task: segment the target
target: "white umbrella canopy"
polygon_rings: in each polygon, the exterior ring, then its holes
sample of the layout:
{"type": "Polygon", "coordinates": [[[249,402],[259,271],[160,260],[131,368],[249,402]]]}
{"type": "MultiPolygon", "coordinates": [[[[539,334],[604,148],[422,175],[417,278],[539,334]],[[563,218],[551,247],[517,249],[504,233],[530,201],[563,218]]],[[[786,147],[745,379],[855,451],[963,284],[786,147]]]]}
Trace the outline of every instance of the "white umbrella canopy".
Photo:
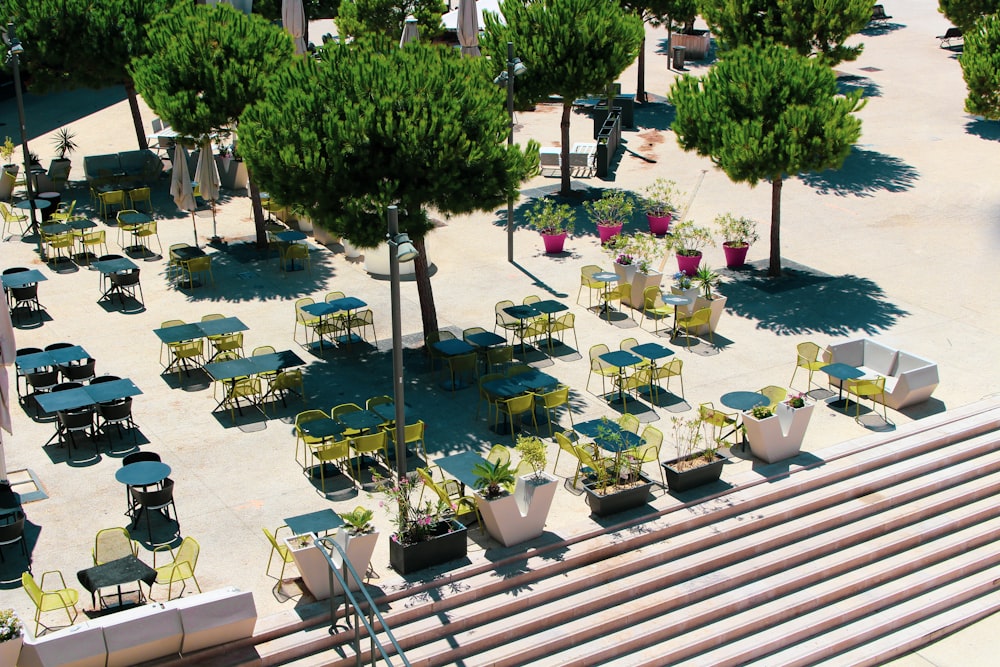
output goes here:
{"type": "Polygon", "coordinates": [[[216,227],[215,208],[215,202],[218,198],[221,180],[218,171],[210,138],[206,138],[201,148],[196,170],[195,179],[199,186],[200,196],[205,200],[210,202],[213,218],[213,238],[218,238],[216,227]]]}
{"type": "MultiPolygon", "coordinates": [[[[498,20],[502,23],[506,23],[500,11],[499,0],[480,0],[476,3],[478,12],[478,25],[482,27],[485,23],[484,16],[486,12],[491,12],[497,15],[498,20]]],[[[457,31],[459,22],[460,8],[443,14],[441,18],[444,29],[451,31],[457,31]]]]}
{"type": "Polygon", "coordinates": [[[419,35],[418,24],[415,18],[411,16],[408,16],[405,22],[399,45],[401,48],[407,43],[419,41],[419,35]]]}
{"type": "Polygon", "coordinates": [[[193,191],[186,153],[179,141],[176,145],[173,163],[170,193],[179,209],[192,212],[192,222],[194,230],[195,245],[198,245],[197,231],[193,212],[197,206],[193,195],[193,191]]]}
{"type": "Polygon", "coordinates": [[[480,51],[478,43],[478,34],[479,30],[477,5],[475,0],[460,0],[458,10],[457,34],[462,56],[473,57],[480,56],[480,51]]]}
{"type": "Polygon", "coordinates": [[[282,23],[285,30],[292,36],[295,46],[295,54],[301,54],[305,53],[307,46],[307,41],[305,37],[307,28],[305,18],[305,14],[302,0],[282,0],[282,23]]]}

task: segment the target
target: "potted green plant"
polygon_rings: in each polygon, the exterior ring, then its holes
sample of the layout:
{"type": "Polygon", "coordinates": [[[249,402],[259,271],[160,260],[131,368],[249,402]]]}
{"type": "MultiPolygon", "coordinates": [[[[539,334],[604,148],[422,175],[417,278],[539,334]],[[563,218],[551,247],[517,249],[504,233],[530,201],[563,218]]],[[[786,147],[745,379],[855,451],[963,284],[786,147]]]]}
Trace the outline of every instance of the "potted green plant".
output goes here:
{"type": "Polygon", "coordinates": [[[679,269],[690,276],[694,276],[702,258],[702,251],[711,241],[712,237],[709,229],[697,225],[691,220],[686,220],[673,226],[671,245],[675,252],[679,269]]]}
{"type": "Polygon", "coordinates": [[[13,609],[0,609],[0,667],[14,667],[18,660],[23,641],[23,627],[21,621],[13,609]]]}
{"type": "Polygon", "coordinates": [[[662,273],[653,269],[653,261],[663,256],[668,250],[667,242],[649,233],[639,232],[632,234],[621,234],[612,238],[604,247],[614,261],[614,267],[619,279],[619,284],[627,282],[631,284],[630,296],[624,302],[634,308],[641,308],[643,304],[643,296],[646,289],[652,286],[659,286],[662,280],[662,273]]]}
{"type": "Polygon", "coordinates": [[[649,226],[650,233],[657,236],[668,234],[672,217],[677,211],[676,201],[680,198],[681,194],[674,181],[659,177],[653,184],[644,190],[644,198],[645,210],[649,226]]]}
{"type": "MultiPolygon", "coordinates": [[[[355,572],[362,577],[367,570],[379,536],[372,523],[374,512],[359,505],[352,511],[338,513],[345,523],[345,528],[337,532],[333,539],[342,549],[355,572]]],[[[346,568],[342,567],[342,555],[334,548],[330,553],[330,558],[342,573],[351,590],[359,590],[361,583],[352,577],[346,568]]],[[[342,593],[342,584],[334,577],[333,596],[342,593]]],[[[325,572],[328,579],[329,572],[325,572]]]]}
{"type": "Polygon", "coordinates": [[[528,475],[515,476],[509,465],[489,462],[477,465],[473,470],[477,476],[476,487],[482,491],[476,494],[476,502],[483,520],[485,530],[495,539],[505,546],[513,546],[541,536],[558,486],[558,479],[544,472],[546,461],[545,445],[539,437],[522,435],[517,438],[516,450],[531,467],[533,472],[528,475]]]}
{"type": "Polygon", "coordinates": [[[592,512],[598,516],[605,516],[645,505],[651,498],[650,491],[654,482],[642,472],[642,461],[634,457],[629,451],[620,428],[603,417],[601,423],[597,428],[597,434],[595,438],[604,444],[603,448],[617,452],[613,459],[592,467],[593,471],[583,484],[585,496],[592,512]]]}
{"type": "Polygon", "coordinates": [[[724,239],[723,247],[726,259],[726,265],[730,268],[738,267],[743,265],[750,245],[756,242],[759,238],[756,228],[756,221],[745,217],[737,217],[728,212],[716,217],[714,221],[724,239]]]}
{"type": "Polygon", "coordinates": [[[585,207],[591,217],[597,225],[602,246],[614,236],[620,234],[624,225],[630,218],[635,205],[632,199],[626,196],[625,192],[619,189],[603,190],[600,199],[586,202],[585,207]]]}
{"type": "Polygon", "coordinates": [[[6,135],[4,144],[0,144],[0,158],[2,158],[4,163],[3,170],[16,175],[19,169],[18,165],[11,162],[14,153],[16,149],[15,145],[10,137],[6,135]]]}
{"type": "Polygon", "coordinates": [[[691,330],[696,335],[702,335],[710,332],[715,332],[719,321],[727,303],[727,298],[714,290],[721,282],[721,275],[706,265],[699,267],[693,278],[693,283],[701,293],[695,299],[693,310],[698,310],[706,308],[710,309],[710,315],[708,324],[697,327],[691,330]]]}
{"type": "Polygon", "coordinates": [[[673,491],[685,491],[698,486],[716,481],[721,477],[722,467],[726,459],[717,452],[718,444],[705,436],[701,418],[688,418],[672,417],[672,427],[677,454],[674,459],[661,463],[666,475],[668,488],[673,491]]]}
{"type": "Polygon", "coordinates": [[[700,289],[694,282],[693,278],[683,271],[679,271],[672,276],[673,280],[671,287],[671,293],[689,299],[689,304],[680,307],[686,315],[693,314],[700,289]]]}
{"type": "Polygon", "coordinates": [[[566,204],[560,204],[549,198],[543,198],[535,201],[531,208],[526,211],[525,219],[530,226],[539,232],[543,239],[546,254],[555,254],[563,252],[565,240],[568,234],[573,232],[575,223],[575,216],[573,210],[566,204]]]}
{"type": "Polygon", "coordinates": [[[805,394],[794,394],[771,409],[760,410],[756,408],[748,414],[743,414],[743,424],[750,449],[754,456],[768,463],[772,463],[796,456],[800,452],[805,433],[815,404],[805,401],[805,394]]]}
{"type": "Polygon", "coordinates": [[[72,154],[79,147],[74,140],[75,134],[70,131],[68,127],[63,127],[58,130],[52,141],[52,145],[59,156],[55,159],[61,161],[69,160],[68,155],[72,154]]]}
{"type": "Polygon", "coordinates": [[[390,535],[389,546],[390,564],[399,574],[405,574],[465,557],[467,553],[467,528],[453,517],[454,509],[442,500],[418,502],[422,485],[417,477],[405,476],[400,481],[373,473],[377,491],[385,494],[385,500],[379,504],[390,513],[395,532],[390,535]]]}

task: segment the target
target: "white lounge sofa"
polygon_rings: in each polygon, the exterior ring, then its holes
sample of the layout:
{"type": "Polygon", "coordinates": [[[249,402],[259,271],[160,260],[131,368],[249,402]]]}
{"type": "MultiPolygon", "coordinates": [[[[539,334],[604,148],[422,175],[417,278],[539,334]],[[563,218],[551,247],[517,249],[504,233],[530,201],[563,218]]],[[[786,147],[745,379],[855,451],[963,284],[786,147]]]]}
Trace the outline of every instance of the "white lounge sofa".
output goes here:
{"type": "MultiPolygon", "coordinates": [[[[865,372],[865,378],[880,375],[886,377],[884,404],[896,410],[926,401],[939,383],[938,369],[935,363],[907,352],[895,349],[871,339],[865,338],[830,345],[823,356],[827,361],[843,363],[859,368],[865,372]]],[[[831,377],[831,384],[840,387],[840,381],[831,377]]]]}
{"type": "Polygon", "coordinates": [[[160,603],[154,603],[103,616],[37,637],[26,633],[18,662],[19,667],[115,667],[132,665],[170,655],[183,654],[252,636],[258,617],[251,592],[230,587],[160,603]]]}

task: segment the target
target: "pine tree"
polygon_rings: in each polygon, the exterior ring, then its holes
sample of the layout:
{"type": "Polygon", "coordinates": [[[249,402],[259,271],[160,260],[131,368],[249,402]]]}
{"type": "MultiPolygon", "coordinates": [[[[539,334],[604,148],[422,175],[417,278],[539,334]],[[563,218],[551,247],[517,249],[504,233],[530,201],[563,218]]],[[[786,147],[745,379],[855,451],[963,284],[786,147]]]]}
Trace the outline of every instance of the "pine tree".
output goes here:
{"type": "Polygon", "coordinates": [[[802,55],[817,55],[828,65],[857,59],[862,50],[862,45],[850,47],[843,45],[848,38],[864,29],[871,19],[873,1],[869,0],[703,0],[701,6],[702,14],[724,49],[728,49],[770,40],[789,47],[802,55]]]}
{"type": "Polygon", "coordinates": [[[26,50],[22,62],[30,79],[30,90],[40,93],[78,88],[102,88],[114,85],[123,85],[128,99],[139,147],[145,150],[147,144],[135,88],[126,68],[132,58],[145,53],[148,45],[147,29],[153,19],[166,10],[172,0],[13,0],[0,0],[1,15],[15,22],[17,34],[26,50]]]}
{"type": "MultiPolygon", "coordinates": [[[[570,124],[573,100],[584,95],[605,90],[636,58],[644,33],[642,18],[625,10],[619,4],[605,0],[538,0],[528,3],[518,0],[504,0],[500,8],[505,24],[491,13],[487,14],[481,44],[484,54],[492,56],[495,70],[500,71],[507,58],[507,41],[513,42],[515,50],[528,71],[516,79],[514,87],[517,99],[530,104],[554,94],[562,97],[561,136],[562,164],[569,165],[570,139],[570,124]]],[[[569,169],[562,169],[561,194],[568,195],[571,191],[569,169]]]]}
{"type": "MultiPolygon", "coordinates": [[[[685,25],[693,23],[698,12],[696,0],[621,0],[621,4],[628,10],[633,11],[641,17],[644,22],[654,26],[666,25],[668,29],[668,40],[675,24],[685,25]]],[[[642,44],[640,44],[637,67],[637,79],[636,102],[647,102],[645,87],[645,29],[642,44]]]]}
{"type": "Polygon", "coordinates": [[[973,30],[976,22],[980,17],[1000,13],[1000,0],[939,0],[939,11],[955,25],[964,32],[969,32],[973,30]]]}
{"type": "Polygon", "coordinates": [[[505,141],[508,129],[504,92],[492,83],[491,63],[481,58],[461,58],[454,49],[415,42],[403,48],[332,44],[323,49],[322,60],[300,59],[280,74],[263,99],[248,108],[241,119],[241,144],[244,156],[264,187],[279,202],[303,206],[315,223],[363,248],[374,248],[385,239],[387,206],[396,204],[401,208],[400,226],[421,252],[415,266],[425,336],[437,330],[437,320],[422,238],[434,227],[427,215],[427,206],[448,215],[495,208],[517,193],[520,182],[537,169],[538,143],[508,151],[505,141]]]}
{"type": "Polygon", "coordinates": [[[972,30],[964,33],[964,45],[963,52],[959,59],[968,89],[965,107],[968,112],[979,115],[991,120],[1000,120],[1000,14],[981,17],[975,24],[972,30]]]}
{"type": "Polygon", "coordinates": [[[840,167],[860,135],[861,121],[853,114],[863,107],[860,90],[840,96],[832,69],[813,59],[796,54],[783,46],[770,44],[735,48],[703,77],[684,76],[672,86],[669,97],[676,108],[676,118],[672,125],[682,148],[708,157],[734,181],[756,185],[761,179],[770,180],[772,187],[769,276],[779,276],[781,272],[780,235],[780,197],[783,178],[805,171],[816,171],[840,167]]]}

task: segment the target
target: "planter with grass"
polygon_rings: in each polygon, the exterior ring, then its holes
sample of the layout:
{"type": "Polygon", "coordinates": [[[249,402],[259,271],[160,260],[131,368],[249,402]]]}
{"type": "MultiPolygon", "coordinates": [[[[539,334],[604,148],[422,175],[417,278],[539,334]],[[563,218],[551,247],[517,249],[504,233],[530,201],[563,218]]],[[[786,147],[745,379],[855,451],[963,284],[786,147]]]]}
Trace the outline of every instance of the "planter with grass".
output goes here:
{"type": "Polygon", "coordinates": [[[679,270],[690,276],[694,276],[697,272],[703,254],[702,250],[711,242],[711,233],[707,228],[699,226],[690,220],[686,220],[673,226],[671,243],[676,255],[679,270]]]}

